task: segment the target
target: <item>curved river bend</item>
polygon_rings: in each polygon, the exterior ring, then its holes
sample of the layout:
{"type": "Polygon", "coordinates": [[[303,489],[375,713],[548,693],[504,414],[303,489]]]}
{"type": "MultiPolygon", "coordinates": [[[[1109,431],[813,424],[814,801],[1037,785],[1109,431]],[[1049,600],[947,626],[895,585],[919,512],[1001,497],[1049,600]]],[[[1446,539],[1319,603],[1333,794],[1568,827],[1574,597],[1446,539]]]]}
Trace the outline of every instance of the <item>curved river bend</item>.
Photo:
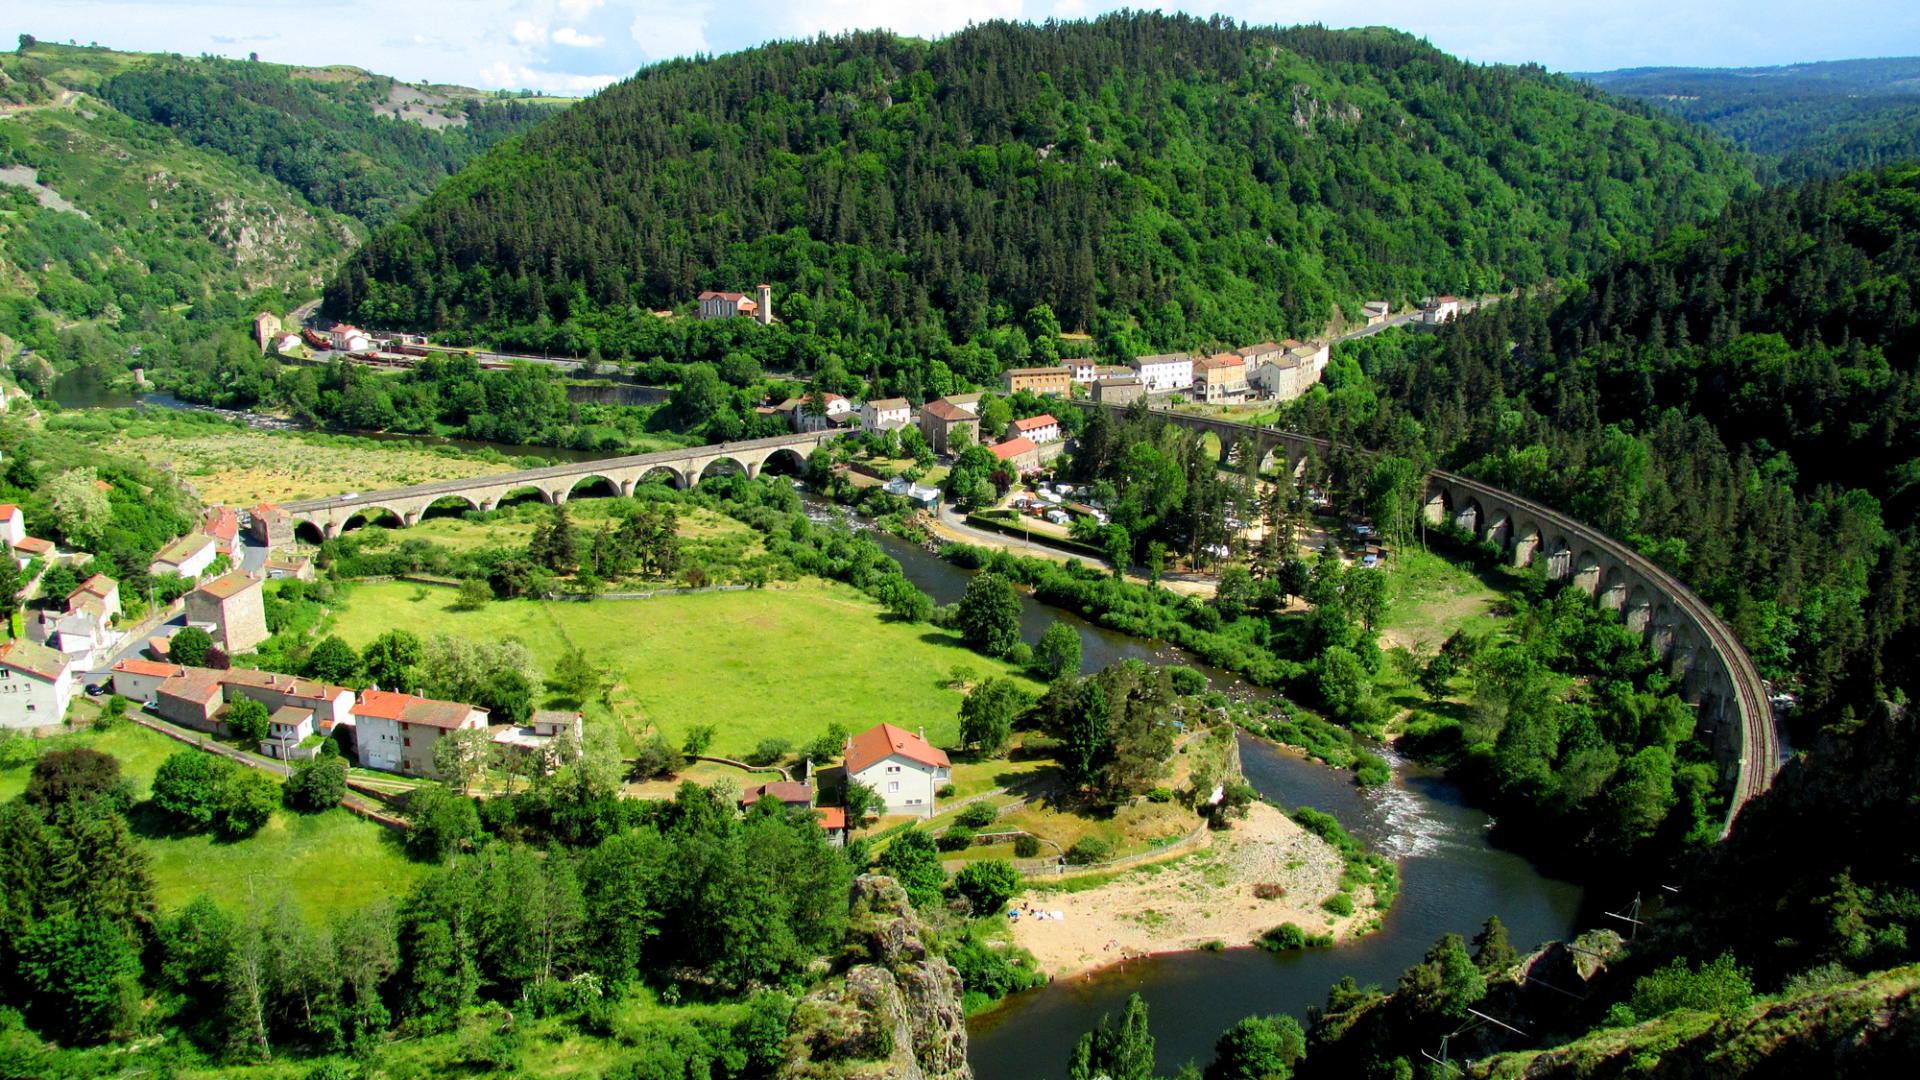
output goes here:
{"type": "MultiPolygon", "coordinates": [[[[1347,774],[1296,757],[1261,740],[1241,739],[1245,775],[1261,794],[1283,807],[1310,805],[1334,814],[1348,830],[1377,850],[1399,859],[1402,889],[1381,930],[1349,944],[1276,956],[1256,949],[1166,954],[1069,983],[1061,982],[1017,995],[971,1024],[971,1062],[978,1080],[1039,1080],[1063,1077],[1074,1042],[1108,1013],[1118,1015],[1129,995],[1137,992],[1149,1003],[1160,1074],[1170,1074],[1186,1061],[1207,1062],[1217,1035],[1244,1015],[1287,1012],[1303,1018],[1308,1007],[1323,1004],[1328,988],[1344,976],[1388,987],[1444,933],[1473,934],[1488,915],[1499,914],[1517,948],[1571,935],[1583,896],[1579,885],[1546,877],[1524,858],[1488,842],[1489,815],[1467,806],[1456,786],[1430,770],[1395,760],[1393,781],[1383,789],[1356,789],[1347,774]]],[[[1210,668],[1171,646],[1112,631],[1022,594],[1022,636],[1031,643],[1055,620],[1073,626],[1081,637],[1086,672],[1131,658],[1154,664],[1185,663],[1205,673],[1214,687],[1238,699],[1269,694],[1229,673],[1210,668]]],[[[972,574],[885,533],[874,536],[901,564],[907,577],[941,604],[957,602],[972,574]]],[[[598,455],[545,448],[472,444],[459,440],[409,440],[487,446],[511,455],[566,460],[598,455]]],[[[125,407],[134,401],[71,386],[68,407],[125,407]]],[[[809,510],[815,517],[845,516],[841,510],[809,497],[809,510]]],[[[156,393],[141,404],[178,409],[181,404],[156,393]]]]}

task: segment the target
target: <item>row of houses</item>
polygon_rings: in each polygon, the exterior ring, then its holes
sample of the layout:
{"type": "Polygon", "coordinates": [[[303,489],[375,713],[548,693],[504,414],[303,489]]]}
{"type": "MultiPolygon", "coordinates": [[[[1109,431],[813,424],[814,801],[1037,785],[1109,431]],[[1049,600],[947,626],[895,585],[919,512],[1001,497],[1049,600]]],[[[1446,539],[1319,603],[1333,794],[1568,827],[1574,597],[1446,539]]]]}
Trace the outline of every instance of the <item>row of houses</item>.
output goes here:
{"type": "Polygon", "coordinates": [[[1329,345],[1292,340],[1267,342],[1200,358],[1183,352],[1139,356],[1123,368],[1079,360],[1048,367],[1015,368],[1002,373],[1002,387],[1008,394],[1024,390],[1040,395],[1071,396],[1073,385],[1085,383],[1096,401],[1126,405],[1142,396],[1185,393],[1197,401],[1221,404],[1242,402],[1257,396],[1285,400],[1298,396],[1320,378],[1330,355],[1329,345]]]}
{"type": "Polygon", "coordinates": [[[261,753],[283,760],[303,760],[314,755],[319,736],[339,738],[343,727],[351,734],[346,741],[363,767],[423,778],[437,778],[432,753],[440,739],[462,730],[487,730],[492,742],[522,753],[552,756],[564,734],[580,739],[582,719],[578,712],[538,710],[527,725],[489,725],[489,711],[475,706],[375,688],[360,693],[349,688],[282,674],[248,669],[212,669],[144,659],[126,659],[112,667],[113,691],[179,726],[216,735],[231,734],[227,720],[232,704],[245,699],[267,708],[271,727],[259,746],[261,753]]]}

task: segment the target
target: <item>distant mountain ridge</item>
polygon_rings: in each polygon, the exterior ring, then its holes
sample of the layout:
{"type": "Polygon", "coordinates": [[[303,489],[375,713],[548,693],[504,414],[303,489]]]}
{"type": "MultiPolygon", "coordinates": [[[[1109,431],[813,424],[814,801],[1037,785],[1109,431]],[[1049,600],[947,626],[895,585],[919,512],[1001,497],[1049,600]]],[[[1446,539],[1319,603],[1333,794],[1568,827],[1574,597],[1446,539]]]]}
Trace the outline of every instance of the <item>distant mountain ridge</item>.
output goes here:
{"type": "Polygon", "coordinates": [[[1641,68],[1577,74],[1572,76],[1613,93],[1634,97],[1708,127],[1762,158],[1762,174],[1771,179],[1805,179],[1920,157],[1920,57],[1892,57],[1731,69],[1671,67],[1641,68]]]}

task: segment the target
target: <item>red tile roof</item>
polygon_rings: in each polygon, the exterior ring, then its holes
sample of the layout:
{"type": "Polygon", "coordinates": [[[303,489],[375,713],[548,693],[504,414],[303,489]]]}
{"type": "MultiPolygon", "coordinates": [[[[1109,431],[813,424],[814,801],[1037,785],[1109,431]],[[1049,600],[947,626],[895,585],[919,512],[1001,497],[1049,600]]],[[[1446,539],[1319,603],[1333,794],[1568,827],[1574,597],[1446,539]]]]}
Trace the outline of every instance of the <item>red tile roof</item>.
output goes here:
{"type": "Polygon", "coordinates": [[[12,546],[15,550],[37,555],[51,554],[55,549],[55,545],[50,541],[44,539],[32,537],[26,537],[12,546]]]}
{"type": "MultiPolygon", "coordinates": [[[[435,700],[391,691],[369,690],[361,694],[352,711],[356,718],[384,719],[447,729],[458,729],[475,709],[467,704],[435,700]]],[[[481,712],[484,720],[485,710],[476,710],[481,712]]]]}
{"type": "Polygon", "coordinates": [[[21,512],[15,504],[0,504],[0,521],[10,520],[21,512]]]}
{"type": "Polygon", "coordinates": [[[102,573],[96,573],[81,583],[74,593],[87,592],[104,598],[117,589],[117,584],[113,579],[102,573]]]}
{"type": "Polygon", "coordinates": [[[847,827],[846,812],[843,807],[818,807],[815,811],[820,827],[830,831],[844,831],[847,827]]]}
{"type": "Polygon", "coordinates": [[[796,781],[773,781],[766,783],[749,786],[742,791],[741,802],[746,805],[753,805],[762,798],[769,795],[784,803],[796,805],[810,805],[813,797],[812,789],[806,784],[796,781]]]}
{"type": "Polygon", "coordinates": [[[120,673],[167,678],[171,678],[185,673],[186,669],[180,665],[151,661],[135,658],[118,661],[111,670],[116,673],[120,673]]]}
{"type": "Polygon", "coordinates": [[[995,445],[990,448],[992,453],[1001,460],[1007,460],[1029,452],[1037,451],[1038,447],[1032,440],[1024,436],[1018,436],[995,445]]]}
{"type": "Polygon", "coordinates": [[[922,414],[942,422],[949,423],[978,420],[976,415],[944,399],[936,399],[927,403],[922,409],[922,414]]]}
{"type": "Polygon", "coordinates": [[[1014,421],[1014,427],[1021,432],[1027,432],[1050,426],[1057,426],[1058,422],[1056,418],[1050,414],[1043,414],[1036,416],[1014,421]]]}
{"type": "Polygon", "coordinates": [[[233,570],[219,578],[199,587],[195,592],[207,594],[219,600],[230,599],[252,587],[260,585],[261,581],[243,570],[233,570]]]}
{"type": "Polygon", "coordinates": [[[202,519],[202,530],[217,539],[231,542],[237,535],[239,527],[237,512],[225,507],[217,507],[209,510],[202,519]]]}
{"type": "Polygon", "coordinates": [[[947,768],[950,763],[947,755],[920,736],[889,724],[882,723],[849,739],[845,765],[847,773],[851,776],[890,756],[897,755],[935,768],[947,768]]]}

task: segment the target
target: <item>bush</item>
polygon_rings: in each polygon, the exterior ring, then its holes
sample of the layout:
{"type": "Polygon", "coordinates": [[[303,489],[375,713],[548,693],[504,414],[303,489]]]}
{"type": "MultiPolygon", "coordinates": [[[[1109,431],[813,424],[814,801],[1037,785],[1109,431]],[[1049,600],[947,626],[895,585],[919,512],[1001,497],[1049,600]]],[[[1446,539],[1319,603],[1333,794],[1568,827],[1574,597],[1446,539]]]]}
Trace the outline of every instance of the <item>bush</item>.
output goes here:
{"type": "Polygon", "coordinates": [[[235,767],[223,760],[200,750],[184,749],[171,754],[157,770],[152,786],[152,803],[182,826],[195,831],[210,827],[220,803],[220,795],[226,772],[235,767]]]}
{"type": "Polygon", "coordinates": [[[1030,859],[1038,856],[1041,849],[1041,844],[1038,838],[1029,834],[1022,834],[1014,839],[1014,851],[1016,856],[1023,859],[1030,859]]]}
{"type": "Polygon", "coordinates": [[[936,798],[952,798],[956,793],[957,789],[953,784],[949,783],[941,786],[936,792],[936,798]]]}
{"type": "Polygon", "coordinates": [[[1352,915],[1355,909],[1351,898],[1345,891],[1333,894],[1321,903],[1323,909],[1337,916],[1343,917],[1352,915]]]}
{"type": "Polygon", "coordinates": [[[964,866],[954,878],[953,888],[956,893],[967,899],[975,916],[983,916],[1000,912],[1022,884],[1020,876],[1005,860],[984,860],[964,866]]]}
{"type": "Polygon", "coordinates": [[[989,802],[982,801],[970,804],[964,808],[957,814],[955,819],[958,824],[977,829],[989,826],[998,818],[995,809],[989,802]]]}
{"type": "Polygon", "coordinates": [[[675,775],[685,767],[685,757],[681,750],[670,743],[663,735],[656,733],[639,744],[636,748],[632,771],[634,778],[645,780],[675,775]]]}
{"type": "Polygon", "coordinates": [[[956,824],[949,827],[938,839],[938,847],[943,851],[957,851],[966,849],[973,844],[975,836],[974,830],[964,825],[956,824]]]}
{"type": "Polygon", "coordinates": [[[407,850],[416,858],[439,862],[477,837],[480,830],[479,817],[474,801],[437,784],[426,784],[416,789],[408,796],[405,811],[412,825],[406,837],[407,850]]]}
{"type": "Polygon", "coordinates": [[[776,737],[772,737],[762,740],[746,758],[746,763],[758,767],[770,766],[783,758],[791,751],[791,742],[785,739],[776,737]]]}
{"type": "Polygon", "coordinates": [[[254,700],[243,698],[228,705],[225,721],[234,736],[250,745],[258,743],[266,738],[270,730],[270,714],[264,705],[254,700]]]}
{"type": "Polygon", "coordinates": [[[1109,855],[1110,847],[1106,842],[1096,838],[1088,837],[1075,842],[1066,852],[1066,861],[1073,865],[1090,865],[1104,861],[1109,855]]]}
{"type": "Polygon", "coordinates": [[[1148,791],[1146,797],[1150,802],[1163,804],[1171,802],[1175,795],[1171,788],[1164,786],[1159,786],[1148,791]]]}
{"type": "Polygon", "coordinates": [[[1271,951],[1280,952],[1296,950],[1306,947],[1307,935],[1301,927],[1291,922],[1286,922],[1267,931],[1261,938],[1259,942],[1260,947],[1271,951]]]}
{"type": "Polygon", "coordinates": [[[1170,676],[1174,690],[1181,695],[1190,695],[1202,693],[1207,689],[1206,677],[1196,669],[1183,665],[1171,665],[1165,669],[1170,676]]]}
{"type": "Polygon", "coordinates": [[[338,805],[346,794],[348,770],[344,760],[335,755],[323,755],[300,766],[288,780],[285,786],[284,800],[290,808],[307,812],[320,812],[338,805]]]}
{"type": "Polygon", "coordinates": [[[280,787],[272,778],[252,768],[232,767],[222,785],[213,821],[216,831],[226,839],[239,839],[251,835],[267,823],[282,798],[280,787]]]}
{"type": "Polygon", "coordinates": [[[1286,889],[1277,883],[1263,882],[1255,884],[1253,891],[1256,898],[1263,900],[1271,900],[1283,898],[1286,894],[1286,889]]]}
{"type": "Polygon", "coordinates": [[[1391,778],[1390,766],[1384,758],[1366,751],[1360,751],[1355,754],[1353,768],[1356,783],[1365,787],[1381,786],[1389,782],[1391,778]]]}

